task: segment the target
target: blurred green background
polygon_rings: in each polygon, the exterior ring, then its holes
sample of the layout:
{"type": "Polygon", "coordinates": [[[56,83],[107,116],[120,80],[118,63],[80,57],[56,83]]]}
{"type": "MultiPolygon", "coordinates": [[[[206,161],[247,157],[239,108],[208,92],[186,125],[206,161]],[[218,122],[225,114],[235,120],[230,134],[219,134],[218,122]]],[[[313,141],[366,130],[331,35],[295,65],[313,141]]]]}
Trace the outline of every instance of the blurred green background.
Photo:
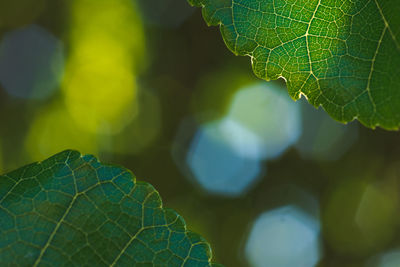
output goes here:
{"type": "Polygon", "coordinates": [[[400,267],[399,181],[400,169],[399,137],[397,132],[367,129],[355,122],[345,125],[335,122],[322,111],[314,109],[304,99],[294,102],[289,98],[283,81],[265,82],[257,79],[252,72],[249,58],[234,56],[225,46],[217,28],[209,28],[204,23],[199,9],[192,8],[183,0],[0,0],[0,170],[4,173],[28,163],[44,159],[62,150],[70,148],[97,155],[102,161],[120,164],[132,170],[140,180],[146,180],[155,186],[163,198],[165,205],[178,211],[186,220],[191,230],[201,233],[212,245],[215,260],[228,266],[307,267],[352,266],[400,267]]]}

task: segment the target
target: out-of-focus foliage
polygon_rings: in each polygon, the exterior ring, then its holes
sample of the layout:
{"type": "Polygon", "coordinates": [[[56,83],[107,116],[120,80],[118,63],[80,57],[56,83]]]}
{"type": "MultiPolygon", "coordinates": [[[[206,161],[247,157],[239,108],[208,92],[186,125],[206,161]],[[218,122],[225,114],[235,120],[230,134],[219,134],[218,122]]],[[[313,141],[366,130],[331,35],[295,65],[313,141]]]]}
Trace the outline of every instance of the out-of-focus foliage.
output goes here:
{"type": "Polygon", "coordinates": [[[70,55],[67,65],[64,87],[65,101],[68,109],[75,121],[89,131],[96,132],[112,133],[119,132],[134,117],[135,113],[137,87],[134,71],[139,69],[144,51],[143,29],[132,1],[126,0],[109,1],[105,0],[75,0],[71,2],[70,35],[70,55]],[[99,90],[99,88],[106,88],[106,90],[99,90]]]}
{"type": "Polygon", "coordinates": [[[365,125],[372,128],[378,126],[388,129],[398,129],[400,125],[400,95],[397,89],[400,84],[399,64],[400,60],[400,19],[396,15],[400,10],[396,0],[381,1],[343,0],[326,1],[322,0],[303,1],[291,0],[274,1],[270,0],[187,0],[191,4],[202,7],[205,21],[210,25],[221,25],[221,32],[227,46],[237,55],[247,55],[251,57],[253,69],[256,75],[266,80],[272,80],[282,77],[286,78],[289,93],[294,100],[304,95],[315,107],[322,106],[334,118],[342,122],[347,122],[357,119],[365,125]]]}
{"type": "Polygon", "coordinates": [[[26,51],[30,56],[11,63],[35,68],[3,68],[11,77],[18,77],[19,82],[36,87],[23,87],[24,97],[20,97],[0,80],[0,166],[3,173],[46,157],[65,149],[76,149],[85,154],[96,154],[105,161],[118,163],[134,170],[139,177],[144,177],[159,190],[166,205],[178,211],[194,231],[200,233],[212,244],[215,260],[229,266],[252,266],[256,263],[247,248],[252,244],[252,251],[262,251],[261,261],[270,240],[282,240],[274,261],[277,267],[307,252],[309,256],[300,258],[306,262],[318,261],[317,267],[380,267],[396,261],[394,252],[400,247],[399,202],[397,190],[400,176],[400,146],[398,133],[366,129],[356,121],[346,125],[335,122],[322,109],[316,110],[303,99],[294,103],[288,96],[284,81],[265,83],[254,76],[246,57],[233,57],[221,39],[218,31],[205,25],[199,10],[180,0],[158,0],[72,1],[68,0],[18,1],[0,0],[0,10],[10,22],[0,22],[0,48],[9,41],[11,36],[20,36],[17,43],[0,56],[0,60],[20,58],[12,51],[26,51]],[[303,253],[292,252],[283,234],[292,231],[294,225],[310,229],[308,237],[318,235],[320,240],[296,243],[303,253]],[[258,231],[258,224],[265,225],[264,217],[288,219],[289,223],[275,225],[283,232],[272,231],[275,235],[268,238],[253,239],[257,232],[261,236],[269,231],[258,231]],[[41,39],[47,47],[62,47],[62,71],[46,59],[54,59],[54,53],[37,45],[41,39]],[[45,97],[37,98],[30,92],[47,89],[49,84],[55,85],[45,97]],[[312,253],[315,244],[320,245],[318,253],[312,253]],[[273,211],[290,211],[273,216],[273,211]],[[86,81],[84,85],[77,82],[78,78],[86,81]],[[56,75],[41,75],[48,72],[56,75]]]}
{"type": "Polygon", "coordinates": [[[381,181],[373,183],[360,179],[350,179],[341,184],[328,195],[323,212],[323,219],[325,227],[324,231],[328,241],[329,245],[339,253],[346,255],[361,256],[380,250],[392,241],[398,222],[398,218],[397,213],[399,208],[398,199],[398,190],[396,189],[394,181],[381,181]],[[335,220],[335,218],[340,218],[340,220],[335,220]],[[348,236],[352,236],[351,240],[348,236]]]}
{"type": "Polygon", "coordinates": [[[140,153],[144,150],[157,138],[162,125],[160,101],[153,91],[145,87],[144,89],[138,90],[136,98],[136,106],[135,117],[130,122],[122,131],[115,135],[103,149],[105,151],[109,151],[109,152],[123,155],[140,153]]]}
{"type": "Polygon", "coordinates": [[[45,161],[28,165],[0,177],[0,265],[27,265],[36,266],[60,264],[71,265],[120,266],[142,265],[169,266],[211,266],[211,250],[208,243],[199,235],[187,230],[183,218],[172,210],[163,208],[159,193],[149,184],[136,181],[132,173],[124,168],[100,163],[97,159],[89,155],[82,155],[78,152],[67,150],[51,157],[45,161]]]}
{"type": "Polygon", "coordinates": [[[55,102],[54,104],[42,107],[39,111],[38,115],[32,123],[31,128],[26,138],[25,144],[26,150],[31,156],[31,158],[39,158],[43,155],[51,155],[67,149],[73,144],[73,146],[89,153],[96,154],[98,153],[98,140],[100,137],[84,130],[76,123],[62,102],[55,102]]]}

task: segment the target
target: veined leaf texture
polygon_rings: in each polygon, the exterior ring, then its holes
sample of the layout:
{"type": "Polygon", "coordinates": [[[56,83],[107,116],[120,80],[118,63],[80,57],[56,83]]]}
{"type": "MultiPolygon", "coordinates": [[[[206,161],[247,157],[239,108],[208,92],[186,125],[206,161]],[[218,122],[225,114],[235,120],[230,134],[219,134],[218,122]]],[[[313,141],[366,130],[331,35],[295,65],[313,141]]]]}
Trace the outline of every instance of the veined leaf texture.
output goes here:
{"type": "Polygon", "coordinates": [[[23,167],[0,177],[0,266],[7,266],[136,266],[212,266],[210,245],[198,234],[188,231],[182,217],[172,210],[163,208],[159,194],[150,184],[136,181],[132,173],[125,168],[100,163],[95,157],[88,155],[83,156],[79,152],[68,150],[60,153],[42,162],[23,167]]]}
{"type": "Polygon", "coordinates": [[[193,5],[203,7],[203,16],[209,25],[221,25],[222,35],[228,48],[237,55],[247,55],[251,57],[253,69],[256,75],[266,80],[272,80],[282,77],[286,80],[289,93],[294,100],[304,95],[315,107],[321,106],[335,119],[342,122],[347,122],[357,119],[366,126],[373,128],[377,126],[387,129],[398,129],[400,124],[400,15],[400,5],[394,0],[232,0],[188,0],[193,5]]]}

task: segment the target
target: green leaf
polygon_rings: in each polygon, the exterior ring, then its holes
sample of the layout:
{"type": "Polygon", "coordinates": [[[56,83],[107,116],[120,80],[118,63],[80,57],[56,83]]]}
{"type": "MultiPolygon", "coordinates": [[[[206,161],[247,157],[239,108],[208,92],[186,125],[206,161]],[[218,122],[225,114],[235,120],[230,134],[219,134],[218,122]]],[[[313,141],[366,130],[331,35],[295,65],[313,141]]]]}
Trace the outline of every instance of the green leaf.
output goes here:
{"type": "Polygon", "coordinates": [[[77,151],[65,151],[39,163],[34,163],[0,177],[0,266],[51,266],[55,265],[76,266],[90,265],[95,266],[211,266],[211,250],[209,245],[201,236],[187,230],[183,218],[170,209],[163,208],[159,193],[148,183],[136,182],[131,172],[121,167],[103,164],[91,155],[83,156],[77,151]]]}
{"type": "Polygon", "coordinates": [[[209,25],[221,25],[222,35],[228,48],[238,55],[247,55],[251,57],[253,69],[256,75],[266,80],[285,78],[290,96],[296,100],[302,95],[306,96],[311,104],[317,107],[321,105],[334,118],[342,122],[348,122],[357,118],[365,125],[372,128],[380,126],[386,129],[399,129],[400,122],[400,6],[397,0],[188,0],[191,4],[203,7],[203,16],[209,25]]]}

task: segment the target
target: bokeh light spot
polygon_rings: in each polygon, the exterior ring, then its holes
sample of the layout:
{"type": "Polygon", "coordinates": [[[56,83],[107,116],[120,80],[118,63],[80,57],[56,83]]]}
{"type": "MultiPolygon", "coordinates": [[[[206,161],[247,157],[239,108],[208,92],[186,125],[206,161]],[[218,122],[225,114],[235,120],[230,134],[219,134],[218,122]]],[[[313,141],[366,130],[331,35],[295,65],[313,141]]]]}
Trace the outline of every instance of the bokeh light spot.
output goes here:
{"type": "Polygon", "coordinates": [[[378,255],[373,257],[371,260],[367,262],[366,267],[396,267],[400,266],[400,249],[397,248],[387,252],[378,255]]]}
{"type": "Polygon", "coordinates": [[[192,172],[196,181],[208,192],[210,193],[228,196],[237,196],[243,194],[257,179],[262,173],[263,169],[260,161],[256,159],[246,157],[236,152],[223,129],[227,122],[222,120],[207,123],[201,126],[192,141],[188,152],[186,161],[192,172]]]}
{"type": "Polygon", "coordinates": [[[62,78],[64,69],[64,61],[63,46],[62,42],[44,29],[35,25],[31,25],[24,28],[16,30],[6,33],[0,45],[0,81],[7,93],[13,96],[21,98],[44,99],[50,96],[58,87],[62,78]]]}
{"type": "Polygon", "coordinates": [[[248,261],[251,266],[258,267],[274,266],[275,267],[314,267],[319,260],[321,256],[320,225],[317,219],[293,205],[288,205],[274,210],[268,211],[259,216],[255,222],[249,235],[245,248],[245,254],[248,261]]]}
{"type": "Polygon", "coordinates": [[[296,142],[302,132],[301,119],[301,112],[299,104],[292,101],[284,90],[277,83],[271,82],[261,82],[242,89],[235,94],[230,107],[227,117],[231,120],[235,121],[240,124],[253,134],[254,138],[249,139],[251,143],[256,142],[257,150],[251,149],[247,149],[247,147],[251,148],[255,145],[248,146],[244,143],[246,139],[236,147],[240,153],[260,159],[271,159],[279,156],[290,146],[296,142]]]}

